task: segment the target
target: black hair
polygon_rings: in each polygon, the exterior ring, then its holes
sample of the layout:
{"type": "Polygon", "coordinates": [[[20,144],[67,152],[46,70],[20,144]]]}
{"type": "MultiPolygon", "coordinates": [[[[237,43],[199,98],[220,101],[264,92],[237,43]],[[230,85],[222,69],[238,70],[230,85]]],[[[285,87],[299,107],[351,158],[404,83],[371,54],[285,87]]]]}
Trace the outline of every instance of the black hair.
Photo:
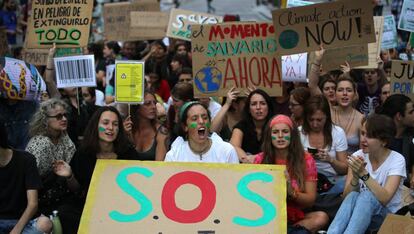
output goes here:
{"type": "Polygon", "coordinates": [[[389,96],[378,110],[377,113],[385,115],[391,118],[395,118],[393,117],[398,113],[400,113],[403,117],[405,116],[406,106],[407,103],[411,102],[410,98],[402,94],[394,94],[390,96],[389,96]]]}
{"type": "MultiPolygon", "coordinates": [[[[96,60],[101,59],[103,59],[103,45],[99,43],[89,43],[87,47],[88,51],[93,54],[96,60]]],[[[110,47],[107,44],[108,48],[110,47]]]]}
{"type": "Polygon", "coordinates": [[[8,140],[8,132],[6,128],[5,124],[1,119],[0,121],[0,147],[4,149],[9,149],[10,147],[8,140]]]}
{"type": "Polygon", "coordinates": [[[121,48],[118,43],[119,42],[113,41],[107,41],[105,45],[110,49],[112,49],[115,54],[118,55],[120,52],[121,48]]]}

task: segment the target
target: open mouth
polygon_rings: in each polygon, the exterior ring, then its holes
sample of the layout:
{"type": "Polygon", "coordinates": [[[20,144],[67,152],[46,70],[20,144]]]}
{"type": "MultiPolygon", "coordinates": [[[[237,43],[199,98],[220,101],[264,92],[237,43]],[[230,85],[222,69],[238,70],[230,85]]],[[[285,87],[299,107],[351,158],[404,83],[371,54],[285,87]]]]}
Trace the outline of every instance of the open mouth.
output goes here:
{"type": "Polygon", "coordinates": [[[205,127],[202,127],[198,129],[198,134],[200,137],[204,137],[206,133],[206,131],[207,131],[205,127]]]}

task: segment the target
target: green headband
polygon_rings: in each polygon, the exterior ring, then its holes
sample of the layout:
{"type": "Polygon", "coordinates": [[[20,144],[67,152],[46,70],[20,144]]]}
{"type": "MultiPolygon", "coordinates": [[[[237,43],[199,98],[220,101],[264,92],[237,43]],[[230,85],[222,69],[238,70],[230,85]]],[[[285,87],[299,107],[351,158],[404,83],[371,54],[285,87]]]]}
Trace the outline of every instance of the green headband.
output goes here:
{"type": "Polygon", "coordinates": [[[200,104],[201,106],[201,103],[197,101],[189,101],[191,102],[186,102],[180,109],[180,111],[179,116],[181,121],[182,121],[184,116],[183,116],[185,111],[191,106],[196,104],[200,104]]]}

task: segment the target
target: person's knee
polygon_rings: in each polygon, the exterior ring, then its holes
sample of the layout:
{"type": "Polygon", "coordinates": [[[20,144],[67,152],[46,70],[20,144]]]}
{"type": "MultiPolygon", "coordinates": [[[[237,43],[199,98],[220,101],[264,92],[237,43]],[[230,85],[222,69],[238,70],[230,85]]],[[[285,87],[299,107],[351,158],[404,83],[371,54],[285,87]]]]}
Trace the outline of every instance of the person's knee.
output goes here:
{"type": "Polygon", "coordinates": [[[312,219],[315,223],[315,226],[319,227],[321,229],[328,225],[329,221],[329,215],[328,217],[327,213],[320,211],[316,212],[315,212],[312,218],[312,219]]]}
{"type": "Polygon", "coordinates": [[[49,233],[51,232],[53,228],[53,224],[50,219],[45,216],[40,216],[37,220],[36,226],[39,231],[45,233],[49,233]]]}

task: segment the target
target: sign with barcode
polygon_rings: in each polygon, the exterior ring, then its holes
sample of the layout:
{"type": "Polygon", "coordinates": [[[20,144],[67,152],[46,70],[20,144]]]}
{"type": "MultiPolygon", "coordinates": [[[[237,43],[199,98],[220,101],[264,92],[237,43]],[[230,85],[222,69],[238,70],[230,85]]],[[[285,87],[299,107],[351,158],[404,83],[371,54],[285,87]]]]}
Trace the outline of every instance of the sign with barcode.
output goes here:
{"type": "Polygon", "coordinates": [[[78,87],[96,87],[96,83],[95,64],[93,55],[82,55],[80,56],[72,56],[68,57],[54,58],[55,67],[56,73],[56,80],[58,88],[78,87]]]}
{"type": "Polygon", "coordinates": [[[144,62],[140,61],[116,61],[115,70],[115,101],[119,103],[142,103],[144,98],[144,62]]]}

